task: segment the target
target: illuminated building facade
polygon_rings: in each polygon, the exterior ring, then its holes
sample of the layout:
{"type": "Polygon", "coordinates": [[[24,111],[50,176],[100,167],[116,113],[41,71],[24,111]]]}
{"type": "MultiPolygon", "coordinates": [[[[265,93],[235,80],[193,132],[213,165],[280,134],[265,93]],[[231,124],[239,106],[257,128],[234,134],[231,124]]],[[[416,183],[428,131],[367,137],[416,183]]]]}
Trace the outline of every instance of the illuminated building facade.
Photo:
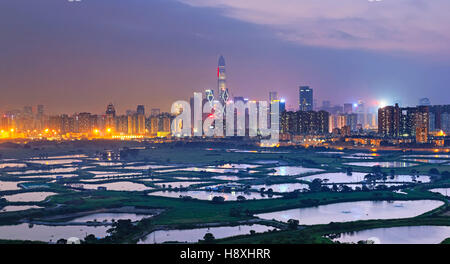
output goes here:
{"type": "Polygon", "coordinates": [[[217,75],[218,81],[218,91],[219,101],[223,104],[228,101],[229,97],[229,93],[226,82],[225,60],[223,56],[220,56],[218,63],[217,75]]]}
{"type": "Polygon", "coordinates": [[[300,86],[299,89],[299,110],[302,111],[313,111],[313,89],[312,89],[308,86],[300,86]]]}

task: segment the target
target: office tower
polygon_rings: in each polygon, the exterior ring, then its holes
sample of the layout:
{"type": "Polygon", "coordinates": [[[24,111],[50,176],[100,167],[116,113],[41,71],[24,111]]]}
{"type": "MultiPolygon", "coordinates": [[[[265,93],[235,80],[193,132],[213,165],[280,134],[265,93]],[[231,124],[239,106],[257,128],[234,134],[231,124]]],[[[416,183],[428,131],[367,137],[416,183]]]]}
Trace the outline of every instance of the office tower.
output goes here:
{"type": "Polygon", "coordinates": [[[450,105],[432,105],[434,106],[429,106],[430,118],[430,131],[442,130],[449,135],[450,131],[450,122],[449,118],[450,114],[450,105]]]}
{"type": "Polygon", "coordinates": [[[308,86],[300,86],[299,89],[299,110],[302,111],[313,111],[313,89],[312,89],[308,86]]]}
{"type": "Polygon", "coordinates": [[[113,104],[111,103],[107,106],[106,113],[106,117],[105,124],[106,130],[108,133],[112,133],[116,131],[116,112],[113,104]]]}
{"type": "Polygon", "coordinates": [[[348,126],[352,132],[357,130],[358,119],[357,121],[357,114],[355,114],[349,113],[351,114],[346,114],[347,119],[346,122],[346,126],[348,126]]]}
{"type": "Polygon", "coordinates": [[[111,103],[109,104],[108,105],[105,113],[107,114],[105,115],[112,115],[110,116],[114,117],[116,116],[116,112],[113,104],[111,103]]]}
{"type": "Polygon", "coordinates": [[[366,125],[366,111],[364,102],[361,100],[359,100],[357,104],[357,105],[356,109],[355,109],[358,116],[357,119],[358,119],[358,123],[362,125],[363,129],[366,125]]]}
{"type": "Polygon", "coordinates": [[[145,109],[144,105],[138,105],[137,108],[137,114],[142,115],[146,116],[145,115],[145,109]]]}
{"type": "Polygon", "coordinates": [[[38,130],[42,130],[43,129],[45,124],[44,123],[44,105],[38,105],[37,108],[36,118],[35,122],[35,126],[34,128],[38,130]]]}
{"type": "Polygon", "coordinates": [[[229,92],[226,83],[226,75],[225,64],[225,60],[223,56],[220,56],[218,63],[217,75],[218,81],[218,96],[219,96],[218,100],[223,104],[228,101],[229,97],[229,92]]]}
{"type": "Polygon", "coordinates": [[[24,116],[30,117],[34,116],[33,115],[32,107],[30,106],[24,106],[24,110],[23,112],[24,116]]]}
{"type": "Polygon", "coordinates": [[[44,105],[38,105],[37,108],[37,117],[39,118],[43,116],[44,114],[44,105]]]}
{"type": "Polygon", "coordinates": [[[286,103],[285,99],[281,98],[280,101],[279,110],[280,114],[284,112],[285,110],[286,112],[286,103]]]}
{"type": "Polygon", "coordinates": [[[269,102],[270,102],[274,100],[278,100],[278,96],[277,92],[269,92],[269,102]]]}
{"type": "Polygon", "coordinates": [[[347,114],[349,114],[353,113],[353,104],[349,103],[345,103],[343,108],[343,112],[347,114]]]}

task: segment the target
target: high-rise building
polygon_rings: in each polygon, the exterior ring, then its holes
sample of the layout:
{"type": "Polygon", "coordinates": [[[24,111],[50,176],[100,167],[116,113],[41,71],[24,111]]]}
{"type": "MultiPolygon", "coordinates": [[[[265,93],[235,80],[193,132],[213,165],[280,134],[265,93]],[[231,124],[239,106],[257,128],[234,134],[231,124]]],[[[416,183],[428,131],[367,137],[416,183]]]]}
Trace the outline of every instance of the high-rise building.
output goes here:
{"type": "Polygon", "coordinates": [[[228,101],[229,97],[229,93],[226,82],[225,60],[223,56],[220,56],[218,63],[217,75],[218,81],[218,91],[219,101],[223,104],[228,101]]]}
{"type": "Polygon", "coordinates": [[[286,111],[281,114],[281,133],[286,133],[296,135],[303,135],[324,134],[329,133],[329,113],[325,111],[306,111],[308,112],[302,111],[294,112],[290,111],[286,111]]]}
{"type": "Polygon", "coordinates": [[[353,113],[353,104],[349,103],[345,103],[343,108],[343,112],[346,114],[350,114],[353,113]]]}
{"type": "Polygon", "coordinates": [[[428,106],[418,106],[416,111],[415,118],[415,130],[416,142],[419,143],[427,143],[428,141],[429,115],[429,110],[428,106]]]}
{"type": "Polygon", "coordinates": [[[313,89],[312,89],[308,86],[300,86],[299,89],[299,110],[302,111],[313,111],[313,89]]]}
{"type": "Polygon", "coordinates": [[[37,114],[38,118],[43,116],[44,114],[44,105],[38,105],[37,108],[37,114]]]}
{"type": "Polygon", "coordinates": [[[107,131],[109,131],[111,133],[116,131],[116,112],[113,104],[111,103],[107,106],[106,113],[106,117],[105,124],[107,131]]]}
{"type": "Polygon", "coordinates": [[[397,103],[395,106],[387,106],[378,110],[378,132],[384,135],[394,137],[416,137],[416,142],[421,143],[426,143],[427,139],[430,120],[429,110],[428,106],[410,107],[400,108],[397,103]]]}
{"type": "Polygon", "coordinates": [[[105,113],[107,114],[105,115],[112,115],[110,116],[114,117],[116,116],[116,112],[113,104],[111,103],[109,104],[108,105],[105,113]]]}
{"type": "Polygon", "coordinates": [[[387,106],[378,110],[378,133],[381,134],[388,136],[399,136],[400,132],[400,111],[401,111],[397,103],[395,106],[387,106]]]}
{"type": "Polygon", "coordinates": [[[269,92],[269,100],[270,102],[276,100],[278,100],[278,96],[277,92],[273,91],[274,92],[269,92]]]}
{"type": "Polygon", "coordinates": [[[78,130],[76,130],[80,133],[90,133],[91,131],[91,114],[89,113],[80,113],[77,115],[77,119],[78,130]]]}
{"type": "Polygon", "coordinates": [[[286,111],[286,100],[283,98],[281,98],[280,101],[279,110],[280,114],[286,111]]]}
{"type": "Polygon", "coordinates": [[[449,120],[450,112],[450,105],[432,105],[434,106],[429,106],[430,116],[430,127],[429,131],[434,131],[443,130],[445,133],[450,134],[450,118],[449,120]]]}
{"type": "Polygon", "coordinates": [[[146,116],[145,115],[145,109],[144,105],[138,105],[137,108],[137,114],[142,115],[146,116]]]}

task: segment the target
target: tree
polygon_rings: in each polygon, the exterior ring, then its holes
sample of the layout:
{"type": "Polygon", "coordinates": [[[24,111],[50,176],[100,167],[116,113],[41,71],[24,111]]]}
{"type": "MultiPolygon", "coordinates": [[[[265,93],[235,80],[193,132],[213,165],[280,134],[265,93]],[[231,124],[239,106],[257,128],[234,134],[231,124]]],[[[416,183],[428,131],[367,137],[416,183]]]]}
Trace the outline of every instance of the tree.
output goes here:
{"type": "Polygon", "coordinates": [[[203,238],[204,240],[204,242],[208,243],[212,243],[215,239],[214,235],[211,233],[206,233],[203,238]]]}
{"type": "Polygon", "coordinates": [[[299,221],[299,220],[294,219],[290,219],[286,222],[288,223],[288,228],[292,230],[294,230],[298,229],[299,221]]]}
{"type": "Polygon", "coordinates": [[[212,202],[215,203],[223,203],[225,200],[225,198],[221,196],[215,196],[212,198],[212,202]]]}
{"type": "Polygon", "coordinates": [[[238,197],[237,195],[237,199],[236,197],[237,201],[241,202],[246,200],[246,198],[244,196],[240,195],[238,197]]]}
{"type": "Polygon", "coordinates": [[[128,220],[119,220],[112,224],[112,228],[106,231],[111,235],[112,239],[120,239],[126,236],[131,233],[134,228],[135,228],[130,219],[126,219],[128,220]]]}
{"type": "Polygon", "coordinates": [[[440,174],[439,170],[435,168],[433,168],[429,170],[429,173],[435,175],[436,175],[440,174]]]}
{"type": "Polygon", "coordinates": [[[84,238],[84,242],[87,244],[94,244],[98,241],[96,237],[94,236],[96,235],[91,234],[89,235],[84,238]]]}
{"type": "Polygon", "coordinates": [[[60,244],[67,244],[67,240],[65,239],[60,239],[55,243],[60,244]]]}
{"type": "Polygon", "coordinates": [[[321,190],[322,184],[322,180],[318,178],[317,178],[313,180],[309,186],[310,190],[313,192],[317,192],[321,190]]]}

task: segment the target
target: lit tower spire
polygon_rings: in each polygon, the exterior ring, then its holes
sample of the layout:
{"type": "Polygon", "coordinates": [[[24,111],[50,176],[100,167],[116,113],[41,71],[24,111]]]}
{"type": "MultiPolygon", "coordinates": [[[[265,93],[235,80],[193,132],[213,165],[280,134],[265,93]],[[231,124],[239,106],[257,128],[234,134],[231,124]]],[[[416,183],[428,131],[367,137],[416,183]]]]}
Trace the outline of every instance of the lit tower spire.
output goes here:
{"type": "Polygon", "coordinates": [[[223,103],[227,102],[229,98],[229,95],[228,90],[226,84],[226,78],[225,61],[224,57],[221,55],[218,62],[217,76],[218,78],[218,90],[219,100],[223,103]]]}

